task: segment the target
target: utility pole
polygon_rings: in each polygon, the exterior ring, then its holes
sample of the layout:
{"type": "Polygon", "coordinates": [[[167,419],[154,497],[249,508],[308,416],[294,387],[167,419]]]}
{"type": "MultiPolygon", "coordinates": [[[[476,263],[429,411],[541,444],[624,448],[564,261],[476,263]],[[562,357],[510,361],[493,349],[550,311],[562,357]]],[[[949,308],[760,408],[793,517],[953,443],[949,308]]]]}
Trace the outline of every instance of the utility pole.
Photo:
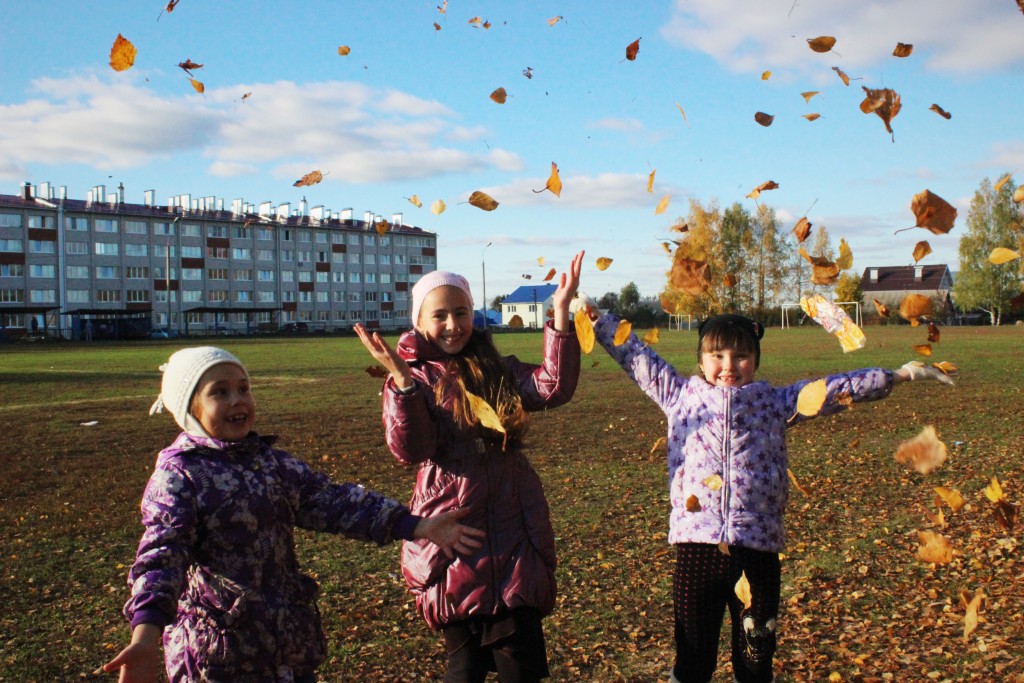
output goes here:
{"type": "Polygon", "coordinates": [[[483,322],[482,329],[486,331],[488,324],[488,304],[486,290],[486,276],[485,255],[486,249],[492,245],[492,242],[488,242],[486,246],[482,250],[481,256],[482,262],[482,285],[483,299],[484,299],[482,307],[483,317],[483,322]]]}

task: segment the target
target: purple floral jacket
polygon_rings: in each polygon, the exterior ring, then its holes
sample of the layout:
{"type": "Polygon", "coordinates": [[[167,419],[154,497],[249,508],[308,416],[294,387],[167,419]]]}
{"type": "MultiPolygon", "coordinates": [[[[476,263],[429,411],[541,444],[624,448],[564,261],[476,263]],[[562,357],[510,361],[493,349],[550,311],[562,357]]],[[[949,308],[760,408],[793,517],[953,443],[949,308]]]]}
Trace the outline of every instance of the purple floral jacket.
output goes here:
{"type": "MultiPolygon", "coordinates": [[[[542,482],[519,447],[511,445],[503,452],[501,440],[487,439],[479,426],[464,428],[454,421],[450,398],[438,405],[433,388],[444,370],[448,356],[414,330],[400,338],[397,351],[408,362],[417,387],[408,395],[397,393],[389,377],[383,392],[383,418],[388,446],[400,463],[420,465],[410,506],[415,514],[427,516],[458,508],[469,508],[461,523],[486,531],[484,546],[471,555],[449,560],[434,544],[411,540],[403,544],[402,569],[421,614],[432,629],[477,616],[501,615],[511,609],[529,605],[548,615],[554,607],[556,590],[554,571],[556,566],[554,536],[542,482]]],[[[525,409],[534,412],[568,403],[576,388],[580,367],[580,347],[574,332],[558,333],[549,322],[544,332],[544,359],[541,365],[523,363],[513,356],[506,357],[525,409]]]]}
{"type": "Polygon", "coordinates": [[[245,441],[227,443],[181,433],[172,445],[160,452],[142,501],[143,534],[129,578],[132,594],[123,611],[133,626],[148,622],[163,627],[166,668],[170,681],[290,682],[294,676],[313,674],[327,651],[316,600],[317,582],[300,572],[294,546],[294,527],[331,532],[384,544],[400,538],[411,538],[416,519],[401,504],[355,484],[335,484],[286,452],[271,447],[275,437],[260,437],[253,432],[245,441]]]}
{"type": "MultiPolygon", "coordinates": [[[[684,377],[634,335],[617,347],[613,341],[619,320],[613,315],[604,315],[595,324],[596,339],[667,416],[668,424],[668,467],[671,508],[669,542],[723,543],[772,552],[781,552],[785,546],[783,516],[789,489],[785,435],[787,426],[810,418],[796,415],[797,394],[811,379],[778,389],[761,380],[736,389],[712,386],[701,376],[684,377]]],[[[826,377],[827,398],[819,414],[828,415],[844,408],[837,398],[847,395],[857,402],[886,398],[892,390],[892,372],[875,367],[826,377]]]]}

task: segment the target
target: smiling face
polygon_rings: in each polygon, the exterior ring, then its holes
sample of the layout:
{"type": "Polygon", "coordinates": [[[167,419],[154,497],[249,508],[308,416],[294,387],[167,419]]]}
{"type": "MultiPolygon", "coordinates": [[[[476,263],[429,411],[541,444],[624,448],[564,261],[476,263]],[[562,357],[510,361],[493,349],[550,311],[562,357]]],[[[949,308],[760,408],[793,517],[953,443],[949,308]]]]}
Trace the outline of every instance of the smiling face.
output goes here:
{"type": "Polygon", "coordinates": [[[734,349],[718,349],[711,351],[703,351],[701,355],[700,366],[706,381],[715,386],[737,388],[752,383],[757,366],[756,358],[753,351],[734,349]]]}
{"type": "Polygon", "coordinates": [[[243,369],[232,363],[221,363],[212,367],[204,373],[197,384],[190,411],[210,436],[222,441],[237,441],[245,438],[251,430],[254,423],[255,413],[255,400],[250,388],[248,375],[243,369]]]}
{"type": "Polygon", "coordinates": [[[461,289],[448,285],[437,287],[426,294],[421,306],[416,328],[429,341],[447,354],[454,355],[462,351],[470,339],[472,332],[472,319],[473,313],[469,298],[461,289]]]}

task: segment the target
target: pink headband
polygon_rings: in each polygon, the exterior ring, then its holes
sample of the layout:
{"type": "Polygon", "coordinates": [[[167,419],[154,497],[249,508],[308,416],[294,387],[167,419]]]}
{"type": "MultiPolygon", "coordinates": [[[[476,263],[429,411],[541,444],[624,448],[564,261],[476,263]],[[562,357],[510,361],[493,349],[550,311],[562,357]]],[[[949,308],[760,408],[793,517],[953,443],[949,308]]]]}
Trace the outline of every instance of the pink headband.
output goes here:
{"type": "Polygon", "coordinates": [[[421,278],[412,288],[412,308],[411,315],[413,327],[417,325],[422,304],[428,293],[441,286],[450,286],[458,288],[467,295],[471,310],[473,306],[473,300],[468,281],[462,276],[455,273],[443,271],[432,271],[421,278]]]}

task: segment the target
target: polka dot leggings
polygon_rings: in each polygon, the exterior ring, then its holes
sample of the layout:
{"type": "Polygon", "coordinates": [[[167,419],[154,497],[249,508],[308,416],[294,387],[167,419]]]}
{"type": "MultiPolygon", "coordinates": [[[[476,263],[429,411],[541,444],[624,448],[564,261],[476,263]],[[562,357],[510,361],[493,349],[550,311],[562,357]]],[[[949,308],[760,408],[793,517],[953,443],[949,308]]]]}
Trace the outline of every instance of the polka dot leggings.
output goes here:
{"type": "Polygon", "coordinates": [[[677,544],[677,558],[674,579],[674,601],[676,660],[672,675],[681,683],[709,683],[716,668],[719,639],[725,608],[729,609],[731,621],[732,660],[735,679],[741,683],[767,683],[772,680],[773,658],[775,647],[775,624],[778,612],[780,589],[780,565],[778,554],[732,546],[727,556],[716,545],[691,543],[677,544]],[[735,593],[735,585],[745,571],[750,586],[752,605],[747,611],[735,593]]]}

